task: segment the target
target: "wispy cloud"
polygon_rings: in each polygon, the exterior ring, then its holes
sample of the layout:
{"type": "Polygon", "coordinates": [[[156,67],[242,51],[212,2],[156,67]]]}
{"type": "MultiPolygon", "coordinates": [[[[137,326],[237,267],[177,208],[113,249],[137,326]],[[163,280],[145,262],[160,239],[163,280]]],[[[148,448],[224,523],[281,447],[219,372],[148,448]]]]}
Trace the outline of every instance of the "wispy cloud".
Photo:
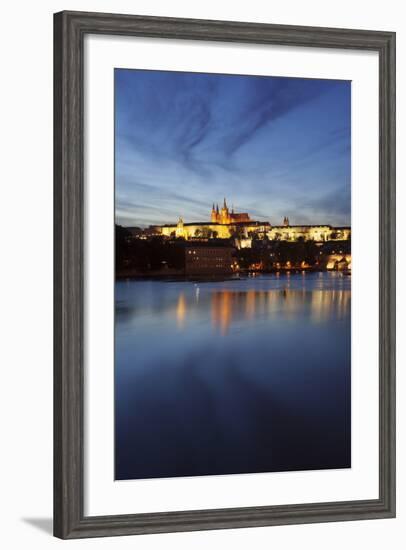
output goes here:
{"type": "Polygon", "coordinates": [[[116,218],[136,224],[174,221],[178,215],[206,217],[213,201],[220,201],[224,195],[241,208],[262,219],[271,219],[281,215],[283,209],[293,213],[298,224],[312,216],[335,219],[344,223],[350,222],[350,82],[305,79],[217,75],[152,71],[116,70],[116,218]],[[322,199],[329,190],[337,194],[333,205],[322,199]]]}

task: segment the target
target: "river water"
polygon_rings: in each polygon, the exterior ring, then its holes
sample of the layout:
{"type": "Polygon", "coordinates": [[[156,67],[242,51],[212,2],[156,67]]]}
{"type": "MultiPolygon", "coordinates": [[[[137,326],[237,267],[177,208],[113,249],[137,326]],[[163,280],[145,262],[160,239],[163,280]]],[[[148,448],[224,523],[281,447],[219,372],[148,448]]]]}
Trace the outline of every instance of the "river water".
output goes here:
{"type": "Polygon", "coordinates": [[[215,282],[160,281],[132,280],[116,282],[115,327],[115,479],[128,479],[337,468],[351,467],[351,379],[351,277],[326,272],[320,273],[276,274],[215,282]]]}

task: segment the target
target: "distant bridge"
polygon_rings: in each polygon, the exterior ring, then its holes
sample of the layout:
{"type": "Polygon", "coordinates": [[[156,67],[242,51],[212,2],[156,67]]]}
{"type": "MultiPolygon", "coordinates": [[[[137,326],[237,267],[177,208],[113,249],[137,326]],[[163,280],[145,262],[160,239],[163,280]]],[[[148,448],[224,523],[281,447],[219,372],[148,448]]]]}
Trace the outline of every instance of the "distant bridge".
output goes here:
{"type": "Polygon", "coordinates": [[[329,270],[351,270],[351,254],[331,254],[326,257],[326,268],[329,270]]]}

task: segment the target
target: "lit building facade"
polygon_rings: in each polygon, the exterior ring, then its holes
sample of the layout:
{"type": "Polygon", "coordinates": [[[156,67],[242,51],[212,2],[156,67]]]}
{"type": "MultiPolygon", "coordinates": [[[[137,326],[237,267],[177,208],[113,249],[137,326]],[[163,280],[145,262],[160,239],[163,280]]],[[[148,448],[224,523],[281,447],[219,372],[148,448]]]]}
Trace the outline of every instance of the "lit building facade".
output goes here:
{"type": "Polygon", "coordinates": [[[157,226],[152,229],[157,233],[170,238],[182,238],[186,240],[195,239],[224,239],[235,238],[243,248],[251,246],[252,238],[287,241],[311,240],[318,242],[349,240],[351,236],[351,227],[334,227],[330,225],[291,225],[288,217],[284,217],[282,225],[273,226],[268,222],[256,221],[251,219],[248,213],[241,213],[235,212],[233,207],[230,211],[225,198],[221,209],[214,203],[210,215],[210,222],[199,222],[185,223],[181,217],[177,223],[157,226]]]}
{"type": "Polygon", "coordinates": [[[185,274],[199,274],[203,275],[208,274],[212,275],[219,274],[230,274],[233,272],[234,264],[234,260],[233,256],[234,252],[234,248],[229,246],[228,247],[220,246],[187,246],[185,249],[185,274]]]}
{"type": "Polygon", "coordinates": [[[318,242],[323,242],[333,240],[349,240],[351,236],[351,227],[333,227],[329,225],[289,225],[289,221],[286,217],[287,222],[280,226],[272,226],[267,234],[269,240],[282,240],[287,241],[310,240],[318,242]]]}

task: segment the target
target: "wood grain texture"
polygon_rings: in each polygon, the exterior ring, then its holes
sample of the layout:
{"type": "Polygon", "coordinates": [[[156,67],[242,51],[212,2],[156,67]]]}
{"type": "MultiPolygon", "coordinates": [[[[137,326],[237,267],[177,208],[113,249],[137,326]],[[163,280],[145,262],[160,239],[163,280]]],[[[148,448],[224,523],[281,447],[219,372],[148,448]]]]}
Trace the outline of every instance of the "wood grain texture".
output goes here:
{"type": "Polygon", "coordinates": [[[75,12],[62,12],[54,15],[54,535],[60,538],[73,538],[260,526],[394,517],[395,513],[395,34],[390,32],[289,26],[248,23],[75,12]],[[83,513],[83,345],[83,36],[90,33],[99,34],[288,45],[295,46],[367,50],[379,52],[380,104],[380,268],[380,322],[379,367],[380,384],[379,451],[379,498],[375,500],[307,504],[92,517],[85,517],[83,513]]]}

